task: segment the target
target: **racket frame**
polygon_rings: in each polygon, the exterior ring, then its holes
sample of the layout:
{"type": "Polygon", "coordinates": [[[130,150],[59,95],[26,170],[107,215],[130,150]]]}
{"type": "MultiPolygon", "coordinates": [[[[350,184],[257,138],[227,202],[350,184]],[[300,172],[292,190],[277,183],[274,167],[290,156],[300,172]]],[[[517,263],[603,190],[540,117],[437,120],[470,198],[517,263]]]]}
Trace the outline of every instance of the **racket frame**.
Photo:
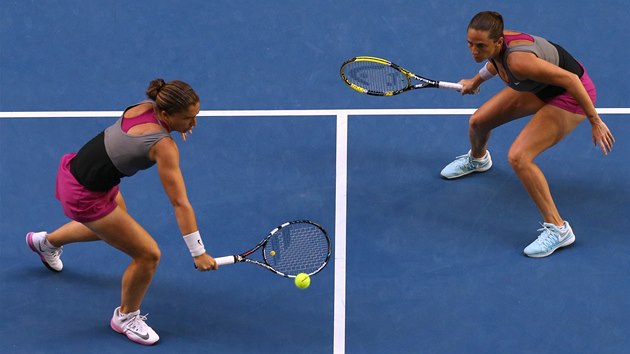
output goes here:
{"type": "Polygon", "coordinates": [[[415,89],[430,88],[435,88],[450,89],[456,91],[461,91],[463,85],[456,83],[433,80],[415,74],[385,59],[371,56],[358,56],[345,61],[340,68],[340,74],[344,82],[353,89],[361,93],[376,96],[391,96],[415,89]],[[347,65],[354,62],[370,62],[391,67],[400,72],[407,77],[407,84],[405,88],[398,90],[382,92],[366,89],[351,82],[344,73],[344,70],[347,65]],[[412,86],[411,79],[415,79],[421,82],[412,86]]]}
{"type": "Polygon", "coordinates": [[[321,231],[325,238],[327,243],[328,249],[326,257],[324,261],[317,269],[307,274],[311,276],[321,271],[328,263],[332,253],[332,248],[330,239],[325,229],[320,225],[312,221],[306,220],[297,220],[293,221],[287,222],[273,229],[255,246],[251,249],[243,253],[237,255],[233,255],[215,258],[216,263],[220,266],[243,262],[255,264],[269,270],[274,273],[287,278],[295,278],[297,275],[290,274],[286,274],[277,270],[271,266],[268,262],[267,256],[264,251],[264,247],[269,240],[278,232],[289,225],[299,223],[306,223],[316,227],[321,231]],[[260,248],[264,262],[248,258],[251,255],[257,251],[260,248]]]}

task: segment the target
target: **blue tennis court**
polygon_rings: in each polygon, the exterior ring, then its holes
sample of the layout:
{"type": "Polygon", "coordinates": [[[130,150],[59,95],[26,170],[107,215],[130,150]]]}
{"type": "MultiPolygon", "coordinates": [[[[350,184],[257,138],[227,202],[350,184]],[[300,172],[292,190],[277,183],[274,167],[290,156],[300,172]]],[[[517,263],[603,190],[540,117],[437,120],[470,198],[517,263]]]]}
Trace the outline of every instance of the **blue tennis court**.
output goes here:
{"type": "Polygon", "coordinates": [[[203,1],[163,1],[123,3],[8,1],[0,13],[0,229],[0,303],[5,304],[0,323],[2,353],[199,353],[626,353],[630,347],[630,167],[630,122],[630,77],[625,67],[630,54],[630,4],[622,0],[508,3],[497,0],[471,5],[456,1],[319,1],[315,2],[203,1]],[[114,121],[124,108],[143,99],[147,83],[156,77],[188,81],[201,96],[201,112],[194,134],[184,143],[177,137],[185,183],[208,251],[216,257],[246,250],[278,224],[295,219],[312,219],[326,227],[334,243],[332,260],[305,291],[297,289],[292,282],[253,266],[238,264],[205,274],[195,271],[155,168],[123,180],[121,188],[131,215],[157,240],[162,253],[161,262],[141,309],[162,339],[153,347],[138,346],[109,328],[110,313],[120,302],[120,278],[130,258],[101,242],[66,245],[63,273],[47,271],[23,242],[26,231],[51,231],[68,221],[54,195],[56,171],[61,155],[75,150],[114,121]],[[586,122],[536,161],[546,175],[559,210],[576,231],[577,243],[543,259],[530,259],[521,252],[538,234],[540,215],[506,160],[508,149],[528,118],[497,128],[489,142],[495,164],[489,172],[447,182],[438,175],[443,166],[468,149],[468,115],[504,86],[498,78],[485,84],[476,96],[431,89],[382,99],[351,91],[339,78],[339,64],[356,54],[386,57],[424,76],[456,82],[478,72],[466,45],[466,25],[475,12],[492,9],[502,13],[509,28],[538,34],[560,43],[583,63],[598,87],[597,109],[618,140],[608,157],[592,145],[590,125],[586,122]]]}

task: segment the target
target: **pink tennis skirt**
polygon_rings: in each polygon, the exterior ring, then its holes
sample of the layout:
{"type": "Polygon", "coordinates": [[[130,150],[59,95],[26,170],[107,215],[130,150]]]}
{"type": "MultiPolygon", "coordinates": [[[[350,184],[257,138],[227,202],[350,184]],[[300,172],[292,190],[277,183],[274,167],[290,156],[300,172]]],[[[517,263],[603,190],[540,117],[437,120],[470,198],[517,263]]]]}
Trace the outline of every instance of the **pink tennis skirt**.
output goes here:
{"type": "MultiPolygon", "coordinates": [[[[545,100],[546,103],[556,106],[564,110],[577,114],[586,115],[582,108],[572,95],[565,91],[563,94],[545,100]]],[[[584,68],[584,73],[581,78],[582,83],[594,105],[596,101],[596,89],[594,84],[591,79],[584,68]]]]}
{"type": "Polygon", "coordinates": [[[63,208],[64,214],[73,220],[83,223],[97,220],[111,213],[117,207],[116,198],[120,188],[116,186],[105,192],[98,192],[89,190],[79,183],[70,172],[70,163],[76,152],[62,156],[57,175],[56,188],[56,197],[61,203],[63,208]]]}

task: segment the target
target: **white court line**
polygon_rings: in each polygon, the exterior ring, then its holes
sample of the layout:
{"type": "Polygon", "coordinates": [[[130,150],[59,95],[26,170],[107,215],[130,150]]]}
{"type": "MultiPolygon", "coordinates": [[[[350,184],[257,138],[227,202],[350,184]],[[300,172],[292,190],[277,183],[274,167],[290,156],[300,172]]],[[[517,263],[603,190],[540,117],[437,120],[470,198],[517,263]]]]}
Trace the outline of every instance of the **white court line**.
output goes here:
{"type": "Polygon", "coordinates": [[[336,191],[335,214],[335,244],[334,295],[334,329],[333,354],[343,354],[345,351],[345,325],[346,303],[346,241],[347,199],[347,147],[348,125],[348,116],[344,114],[337,115],[336,138],[336,191]]]}
{"type": "MultiPolygon", "coordinates": [[[[367,109],[345,110],[341,109],[339,110],[203,110],[197,115],[200,117],[247,117],[274,116],[278,117],[285,116],[336,116],[340,114],[353,115],[459,115],[464,114],[471,115],[476,109],[367,109]]],[[[15,112],[0,112],[0,118],[81,118],[120,117],[123,111],[43,111],[21,112],[17,111],[15,112]]]]}
{"type": "MultiPolygon", "coordinates": [[[[471,115],[477,109],[471,108],[441,109],[430,109],[353,109],[319,110],[201,110],[198,116],[203,117],[239,117],[262,116],[276,117],[285,116],[337,116],[341,114],[349,116],[374,115],[471,115]]],[[[0,119],[5,118],[84,118],[119,117],[122,113],[122,111],[16,111],[12,112],[0,112],[0,119]]],[[[596,108],[599,114],[617,115],[618,114],[630,114],[630,108],[596,108]]]]}

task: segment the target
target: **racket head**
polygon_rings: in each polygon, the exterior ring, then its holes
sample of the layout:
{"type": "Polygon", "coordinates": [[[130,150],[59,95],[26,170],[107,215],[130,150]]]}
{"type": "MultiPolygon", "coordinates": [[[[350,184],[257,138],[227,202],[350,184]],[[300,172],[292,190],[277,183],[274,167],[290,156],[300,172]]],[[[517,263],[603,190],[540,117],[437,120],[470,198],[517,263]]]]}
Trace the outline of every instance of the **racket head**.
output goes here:
{"type": "Polygon", "coordinates": [[[414,75],[389,61],[381,58],[369,56],[358,56],[345,61],[340,68],[340,74],[343,81],[349,86],[356,91],[370,95],[379,96],[390,96],[398,94],[410,88],[411,84],[411,79],[414,75]]]}
{"type": "Polygon", "coordinates": [[[262,247],[262,253],[265,264],[278,274],[289,278],[293,278],[301,273],[305,273],[311,276],[321,271],[328,263],[332,252],[330,240],[324,228],[318,224],[314,222],[306,220],[298,220],[285,223],[275,229],[268,235],[266,240],[262,247]]]}

